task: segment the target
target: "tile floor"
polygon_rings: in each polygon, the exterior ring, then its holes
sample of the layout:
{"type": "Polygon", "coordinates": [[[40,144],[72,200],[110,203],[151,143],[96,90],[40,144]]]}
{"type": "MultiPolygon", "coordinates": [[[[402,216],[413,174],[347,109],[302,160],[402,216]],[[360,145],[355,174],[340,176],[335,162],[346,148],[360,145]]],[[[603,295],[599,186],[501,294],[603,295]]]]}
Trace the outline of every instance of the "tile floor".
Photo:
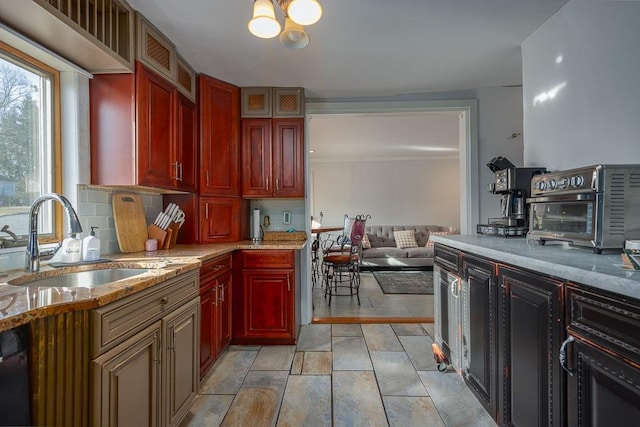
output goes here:
{"type": "Polygon", "coordinates": [[[412,295],[402,294],[390,295],[384,294],[371,272],[361,272],[360,300],[361,304],[358,306],[356,297],[346,296],[332,297],[331,306],[328,306],[328,298],[324,298],[324,289],[319,286],[314,287],[313,297],[314,309],[313,318],[345,317],[393,317],[400,318],[433,317],[433,295],[412,295]]]}
{"type": "Polygon", "coordinates": [[[226,350],[202,382],[200,393],[181,426],[381,426],[496,426],[493,421],[454,371],[438,372],[431,351],[433,324],[313,324],[302,327],[297,346],[232,346],[226,350]]]}

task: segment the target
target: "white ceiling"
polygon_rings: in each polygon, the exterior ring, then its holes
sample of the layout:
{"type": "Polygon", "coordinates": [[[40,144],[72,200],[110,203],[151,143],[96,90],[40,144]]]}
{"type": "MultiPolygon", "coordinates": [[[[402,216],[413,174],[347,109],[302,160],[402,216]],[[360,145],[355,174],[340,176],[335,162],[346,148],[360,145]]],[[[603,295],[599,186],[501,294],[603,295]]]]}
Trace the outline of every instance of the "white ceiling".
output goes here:
{"type": "MultiPolygon", "coordinates": [[[[307,98],[343,98],[402,95],[416,93],[453,91],[498,86],[522,85],[520,44],[568,0],[320,0],[324,10],[321,21],[306,28],[312,42],[303,50],[286,49],[277,38],[265,40],[250,35],[247,25],[252,13],[253,0],[127,0],[135,9],[140,11],[176,44],[181,55],[198,71],[240,86],[305,86],[307,98]]],[[[277,9],[277,14],[282,24],[282,13],[277,9]]]]}

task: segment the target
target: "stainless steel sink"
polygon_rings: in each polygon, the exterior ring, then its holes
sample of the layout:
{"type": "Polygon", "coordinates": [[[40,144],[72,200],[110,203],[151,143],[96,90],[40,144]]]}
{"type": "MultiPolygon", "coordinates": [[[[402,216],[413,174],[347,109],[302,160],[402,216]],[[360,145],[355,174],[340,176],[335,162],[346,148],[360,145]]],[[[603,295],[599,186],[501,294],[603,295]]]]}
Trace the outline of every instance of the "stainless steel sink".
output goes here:
{"type": "Polygon", "coordinates": [[[142,268],[109,268],[103,269],[65,273],[58,275],[24,282],[15,280],[16,285],[40,287],[93,287],[102,285],[119,280],[136,276],[152,271],[152,269],[142,268]]]}

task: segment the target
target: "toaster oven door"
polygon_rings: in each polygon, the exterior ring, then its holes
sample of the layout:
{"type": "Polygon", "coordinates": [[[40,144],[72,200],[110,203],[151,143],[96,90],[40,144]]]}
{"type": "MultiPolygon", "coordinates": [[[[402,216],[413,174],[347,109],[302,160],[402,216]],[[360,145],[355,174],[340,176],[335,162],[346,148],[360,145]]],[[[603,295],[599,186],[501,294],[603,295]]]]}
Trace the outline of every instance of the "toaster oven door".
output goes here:
{"type": "Polygon", "coordinates": [[[598,199],[594,193],[587,194],[547,196],[527,199],[530,207],[529,226],[528,237],[537,238],[542,241],[547,240],[560,240],[578,242],[593,242],[598,224],[597,217],[598,208],[597,203],[598,199]]]}

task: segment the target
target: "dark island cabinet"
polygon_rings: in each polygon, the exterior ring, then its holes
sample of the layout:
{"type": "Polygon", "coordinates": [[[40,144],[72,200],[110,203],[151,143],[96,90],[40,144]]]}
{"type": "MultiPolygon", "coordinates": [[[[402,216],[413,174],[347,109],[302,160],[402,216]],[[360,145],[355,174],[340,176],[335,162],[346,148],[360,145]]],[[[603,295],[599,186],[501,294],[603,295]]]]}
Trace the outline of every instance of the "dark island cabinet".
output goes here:
{"type": "Polygon", "coordinates": [[[496,320],[497,310],[496,264],[484,259],[463,253],[462,258],[463,325],[462,352],[463,376],[470,389],[487,410],[492,417],[497,418],[497,324],[496,320]]]}
{"type": "Polygon", "coordinates": [[[562,298],[562,290],[563,282],[510,267],[500,265],[498,269],[498,288],[499,294],[498,317],[499,365],[500,373],[498,424],[518,427],[563,426],[563,400],[564,393],[562,369],[557,356],[563,339],[562,298]]]}
{"type": "Polygon", "coordinates": [[[568,426],[636,426],[640,424],[640,301],[620,298],[602,291],[594,292],[580,285],[568,284],[566,288],[568,335],[562,354],[566,356],[567,380],[567,398],[568,426]]]}

